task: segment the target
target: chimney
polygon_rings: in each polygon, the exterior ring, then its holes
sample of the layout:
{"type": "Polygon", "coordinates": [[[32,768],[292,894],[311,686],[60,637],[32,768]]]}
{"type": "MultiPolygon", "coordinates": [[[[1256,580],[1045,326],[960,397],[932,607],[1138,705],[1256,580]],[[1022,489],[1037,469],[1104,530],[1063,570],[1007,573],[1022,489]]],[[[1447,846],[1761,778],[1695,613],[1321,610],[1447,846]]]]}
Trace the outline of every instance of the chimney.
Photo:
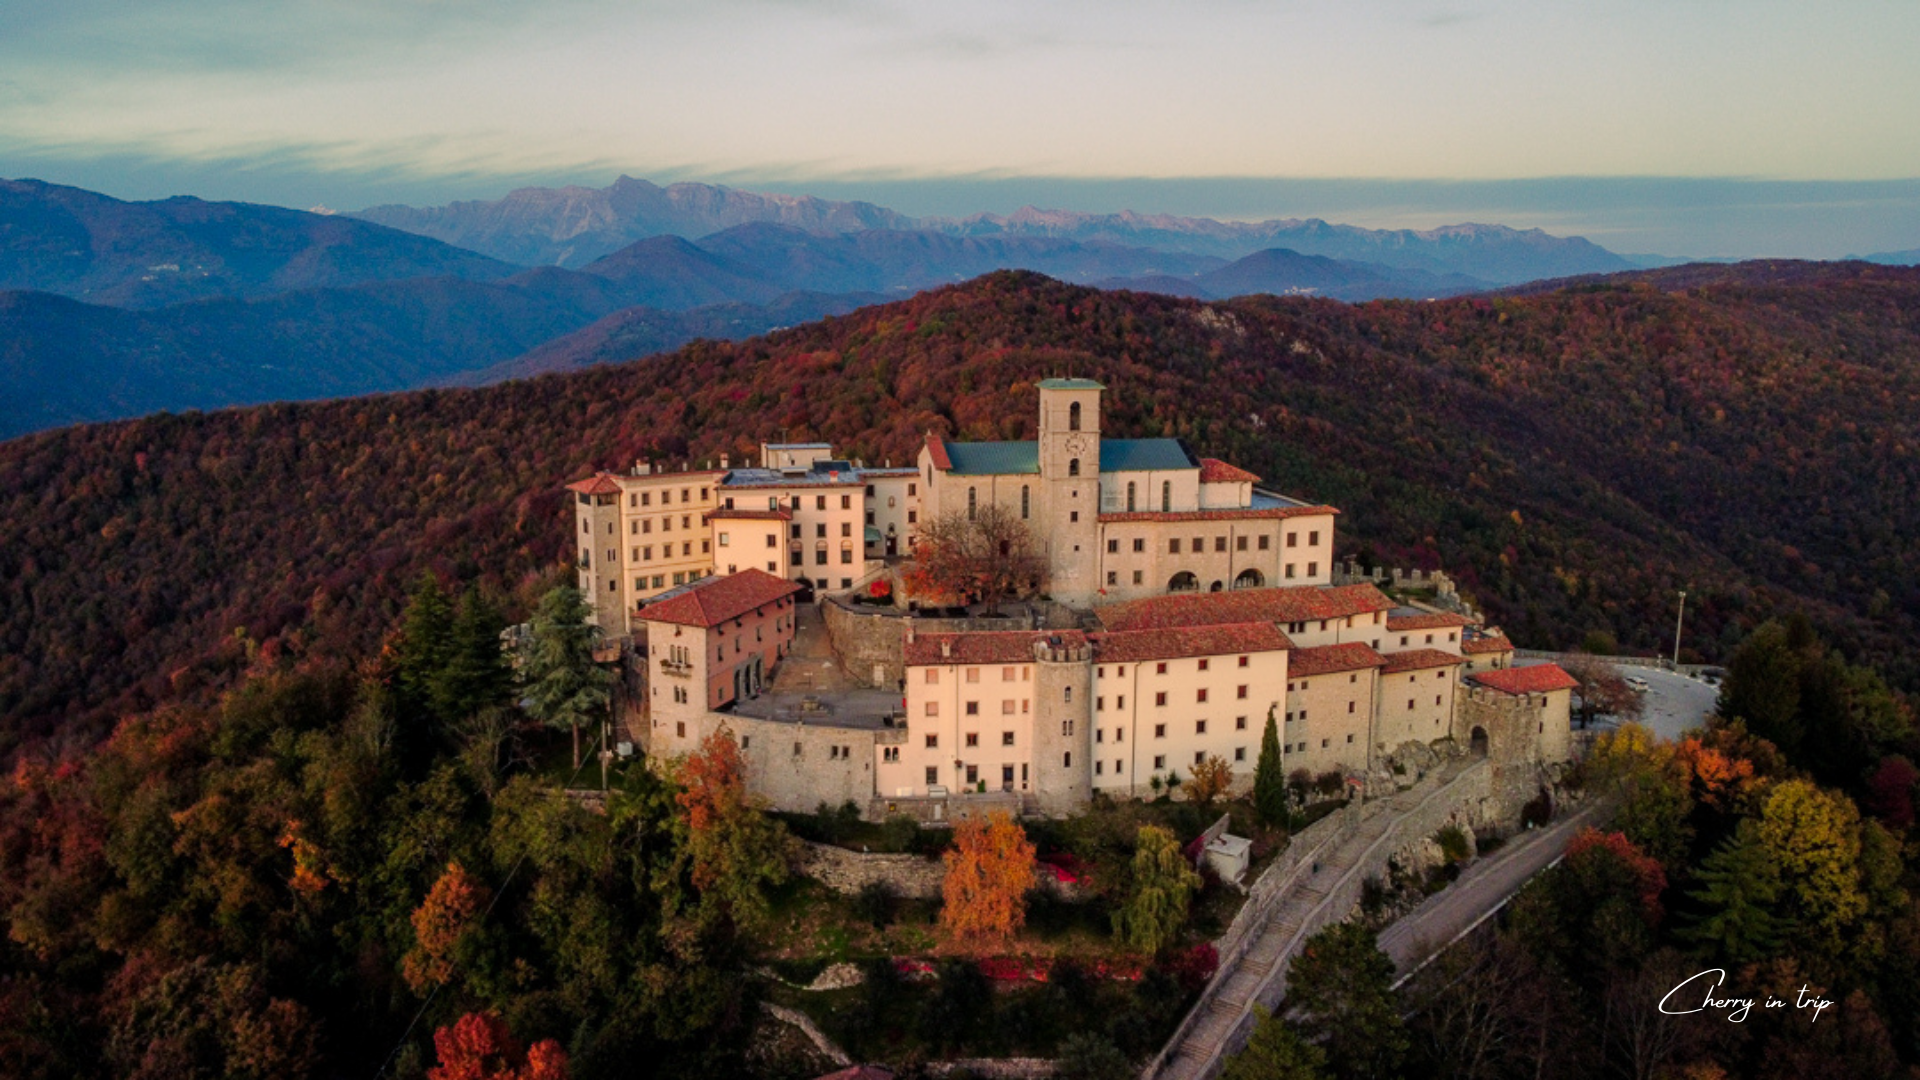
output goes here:
{"type": "Polygon", "coordinates": [[[721,470],[727,470],[729,467],[729,454],[722,453],[719,457],[719,466],[721,470]]]}
{"type": "Polygon", "coordinates": [[[941,643],[941,654],[943,658],[951,658],[951,640],[943,640],[941,643]]]}
{"type": "Polygon", "coordinates": [[[911,618],[906,619],[905,642],[911,645],[915,640],[915,629],[911,618]]]}

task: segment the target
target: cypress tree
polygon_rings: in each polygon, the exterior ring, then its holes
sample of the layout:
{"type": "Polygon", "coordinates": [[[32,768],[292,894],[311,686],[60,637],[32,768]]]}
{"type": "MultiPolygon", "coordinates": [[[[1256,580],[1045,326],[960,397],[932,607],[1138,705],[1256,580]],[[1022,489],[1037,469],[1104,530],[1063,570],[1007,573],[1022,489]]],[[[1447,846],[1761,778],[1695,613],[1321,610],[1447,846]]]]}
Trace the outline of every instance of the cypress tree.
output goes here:
{"type": "Polygon", "coordinates": [[[1253,799],[1256,811],[1261,820],[1269,826],[1283,825],[1287,818],[1287,793],[1275,713],[1278,705],[1270,705],[1263,736],[1253,784],[1253,799]]]}
{"type": "Polygon", "coordinates": [[[548,727],[572,730],[574,769],[580,768],[580,726],[601,718],[610,700],[611,675],[596,665],[591,655],[601,630],[587,620],[587,608],[579,589],[561,585],[543,596],[530,626],[530,637],[521,661],[521,677],[529,713],[548,727]]]}

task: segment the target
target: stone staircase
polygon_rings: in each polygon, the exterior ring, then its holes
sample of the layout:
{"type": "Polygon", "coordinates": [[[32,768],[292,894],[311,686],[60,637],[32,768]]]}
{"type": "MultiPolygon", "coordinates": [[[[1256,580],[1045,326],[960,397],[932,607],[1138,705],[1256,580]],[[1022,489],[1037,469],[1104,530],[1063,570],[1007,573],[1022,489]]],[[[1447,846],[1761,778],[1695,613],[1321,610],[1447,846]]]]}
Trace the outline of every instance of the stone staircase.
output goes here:
{"type": "Polygon", "coordinates": [[[1254,1024],[1254,1003],[1273,1010],[1285,995],[1286,965],[1305,939],[1319,929],[1346,916],[1356,902],[1366,869],[1394,848],[1398,825],[1435,801],[1450,798],[1455,781],[1480,763],[1457,761],[1413,788],[1365,806],[1358,825],[1320,856],[1277,900],[1251,942],[1236,960],[1228,960],[1163,1052],[1142,1073],[1143,1080],[1209,1080],[1218,1074],[1226,1057],[1244,1046],[1254,1024]]]}

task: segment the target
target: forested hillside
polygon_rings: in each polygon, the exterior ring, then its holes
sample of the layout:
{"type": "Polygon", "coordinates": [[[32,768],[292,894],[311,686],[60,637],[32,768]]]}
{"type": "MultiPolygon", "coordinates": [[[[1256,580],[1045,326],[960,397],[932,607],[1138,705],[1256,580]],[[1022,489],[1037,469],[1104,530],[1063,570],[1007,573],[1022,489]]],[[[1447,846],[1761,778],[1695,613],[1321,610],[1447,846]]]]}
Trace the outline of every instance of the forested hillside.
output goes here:
{"type": "Polygon", "coordinates": [[[1524,646],[1574,645],[1598,630],[1640,649],[1670,647],[1676,589],[1689,589],[1687,642],[1711,658],[1771,614],[1802,609],[1845,655],[1875,663],[1908,689],[1920,679],[1912,654],[1920,594],[1920,270],[1850,264],[1810,268],[1720,268],[1671,293],[1629,278],[1528,297],[1361,304],[1265,297],[1217,304],[1074,287],[1010,272],[743,343],[697,342],[661,359],[491,387],[171,416],[46,433],[0,445],[0,747],[60,730],[84,739],[117,713],[222,684],[261,651],[361,656],[390,626],[402,584],[426,566],[503,591],[551,568],[568,550],[560,483],[595,467],[625,467],[636,457],[746,455],[764,437],[830,440],[867,461],[908,461],[928,429],[971,440],[1031,437],[1036,379],[1071,369],[1108,385],[1105,431],[1117,436],[1173,436],[1260,473],[1270,485],[1342,507],[1342,549],[1396,565],[1444,566],[1524,646]]]}

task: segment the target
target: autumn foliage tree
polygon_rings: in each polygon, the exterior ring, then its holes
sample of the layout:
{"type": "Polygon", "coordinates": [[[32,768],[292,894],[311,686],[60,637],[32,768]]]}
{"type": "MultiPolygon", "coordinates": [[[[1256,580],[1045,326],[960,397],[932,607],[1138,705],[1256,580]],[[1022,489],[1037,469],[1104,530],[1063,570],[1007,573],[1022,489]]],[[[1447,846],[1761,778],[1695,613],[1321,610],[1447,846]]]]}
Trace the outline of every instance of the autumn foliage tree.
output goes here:
{"type": "Polygon", "coordinates": [[[1035,883],[1035,847],[1017,822],[1004,812],[996,812],[985,818],[966,818],[955,827],[953,845],[944,856],[947,871],[943,884],[942,923],[958,938],[980,937],[1002,940],[1021,930],[1025,921],[1025,896],[1035,883]]]}
{"type": "Polygon", "coordinates": [[[1230,789],[1233,778],[1232,766],[1218,755],[1210,755],[1192,767],[1188,783],[1188,799],[1203,808],[1209,807],[1230,789]]]}
{"type": "Polygon", "coordinates": [[[1599,716],[1611,716],[1623,721],[1639,721],[1644,711],[1643,697],[1634,692],[1614,664],[1597,656],[1586,654],[1573,654],[1561,660],[1561,667],[1576,680],[1577,705],[1575,711],[1583,728],[1599,716]]]}
{"type": "Polygon", "coordinates": [[[1032,532],[1015,511],[990,502],[974,509],[937,514],[923,524],[906,580],[914,593],[949,602],[983,601],[989,613],[997,612],[999,601],[1039,590],[1046,577],[1046,561],[1032,532]]]}
{"type": "Polygon", "coordinates": [[[428,1080],[568,1080],[568,1056],[554,1039],[543,1040],[522,1051],[503,1020],[493,1013],[468,1013],[453,1024],[434,1031],[434,1044],[439,1064],[427,1071],[428,1080]]]}
{"type": "Polygon", "coordinates": [[[424,994],[450,981],[455,971],[460,948],[467,939],[488,897],[487,889],[457,862],[452,862],[435,883],[411,918],[415,934],[415,946],[402,960],[402,973],[408,984],[417,993],[424,994]]]}
{"type": "Polygon", "coordinates": [[[760,811],[752,802],[746,788],[746,765],[734,740],[725,730],[708,735],[697,752],[688,756],[678,767],[677,776],[681,789],[676,796],[687,832],[686,853],[691,879],[710,915],[723,912],[740,922],[753,923],[767,912],[767,889],[784,882],[789,874],[785,827],[760,811]]]}

